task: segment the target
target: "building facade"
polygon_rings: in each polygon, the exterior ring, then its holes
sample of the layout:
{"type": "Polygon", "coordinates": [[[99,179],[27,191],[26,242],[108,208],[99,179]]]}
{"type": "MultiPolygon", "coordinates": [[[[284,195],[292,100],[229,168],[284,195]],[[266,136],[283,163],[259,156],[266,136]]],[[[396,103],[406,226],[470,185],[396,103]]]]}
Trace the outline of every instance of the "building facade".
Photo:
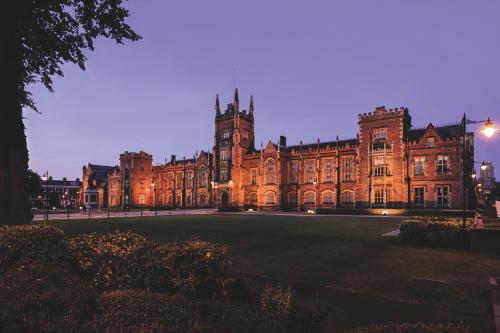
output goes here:
{"type": "Polygon", "coordinates": [[[173,155],[168,163],[153,165],[153,157],[145,152],[120,154],[120,167],[110,167],[107,180],[107,204],[111,207],[231,207],[261,209],[319,209],[349,207],[372,208],[440,208],[461,209],[464,196],[468,207],[473,197],[470,177],[464,177],[472,168],[474,152],[473,133],[464,134],[460,123],[443,126],[434,126],[431,122],[426,128],[413,128],[408,108],[387,109],[379,106],[373,112],[358,114],[358,134],[351,139],[340,139],[324,142],[320,140],[307,144],[287,145],[286,138],[282,135],[277,143],[270,142],[257,148],[255,144],[254,127],[254,102],[251,96],[248,110],[241,110],[237,88],[233,100],[223,111],[217,95],[214,114],[215,126],[213,147],[211,152],[202,152],[188,159],[178,159],[173,155]],[[464,136],[466,156],[462,156],[464,149],[464,136]]]}
{"type": "Polygon", "coordinates": [[[37,207],[41,208],[46,206],[59,208],[64,207],[75,207],[80,205],[80,190],[83,183],[77,178],[74,180],[69,180],[65,177],[61,180],[57,180],[50,177],[47,179],[41,181],[42,193],[36,197],[30,198],[33,207],[37,207]]]}

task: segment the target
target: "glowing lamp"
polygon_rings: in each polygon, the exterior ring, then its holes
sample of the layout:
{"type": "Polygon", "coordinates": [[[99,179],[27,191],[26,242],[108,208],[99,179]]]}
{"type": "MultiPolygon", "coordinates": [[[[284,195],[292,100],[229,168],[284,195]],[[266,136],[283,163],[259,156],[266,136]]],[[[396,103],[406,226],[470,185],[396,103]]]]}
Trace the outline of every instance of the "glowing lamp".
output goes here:
{"type": "Polygon", "coordinates": [[[485,170],[489,167],[488,166],[484,161],[481,163],[480,169],[484,171],[485,170]]]}
{"type": "Polygon", "coordinates": [[[488,138],[492,137],[498,129],[498,128],[495,127],[492,121],[488,118],[481,132],[488,138]]]}

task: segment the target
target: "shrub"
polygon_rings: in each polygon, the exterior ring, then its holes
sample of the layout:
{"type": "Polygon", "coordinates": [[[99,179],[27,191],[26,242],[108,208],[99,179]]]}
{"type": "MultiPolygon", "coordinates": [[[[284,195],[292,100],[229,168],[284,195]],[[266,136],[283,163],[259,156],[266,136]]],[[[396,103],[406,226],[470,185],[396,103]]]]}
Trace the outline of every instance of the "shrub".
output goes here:
{"type": "Polygon", "coordinates": [[[0,279],[0,332],[84,332],[84,324],[91,318],[94,307],[95,295],[89,285],[85,282],[72,271],[51,264],[44,263],[36,265],[19,266],[2,275],[0,279]]]}
{"type": "Polygon", "coordinates": [[[55,227],[43,224],[37,225],[6,225],[0,226],[0,274],[15,266],[35,264],[43,262],[50,263],[59,263],[65,265],[72,263],[72,258],[69,252],[63,231],[55,227]]]}
{"type": "Polygon", "coordinates": [[[321,315],[319,312],[317,303],[313,304],[308,307],[297,302],[295,295],[291,287],[285,288],[279,285],[274,285],[267,283],[261,291],[260,296],[260,312],[263,322],[264,331],[275,332],[314,332],[321,331],[321,315]]]}
{"type": "Polygon", "coordinates": [[[289,318],[294,302],[294,294],[290,285],[287,289],[283,289],[280,285],[266,284],[264,288],[262,289],[260,297],[260,309],[263,315],[269,320],[278,322],[285,321],[289,318]]]}
{"type": "Polygon", "coordinates": [[[343,333],[475,333],[479,331],[471,329],[461,324],[456,325],[448,323],[435,323],[431,324],[419,323],[412,324],[399,324],[377,325],[349,330],[348,330],[343,333]]]}
{"type": "Polygon", "coordinates": [[[170,295],[160,294],[142,290],[119,290],[111,292],[105,293],[97,299],[98,311],[91,323],[92,329],[99,332],[189,332],[196,322],[196,313],[193,312],[193,304],[188,298],[177,295],[170,295]]]}
{"type": "Polygon", "coordinates": [[[150,243],[138,249],[129,255],[123,268],[121,274],[128,282],[125,286],[129,288],[143,288],[160,292],[173,291],[195,296],[210,297],[221,294],[225,284],[228,280],[228,269],[230,262],[227,256],[227,246],[196,240],[167,243],[162,245],[150,243]]]}
{"type": "Polygon", "coordinates": [[[466,248],[466,232],[460,224],[451,222],[442,222],[419,220],[407,220],[400,224],[400,241],[405,244],[416,245],[423,245],[439,247],[460,248],[466,248]]]}
{"type": "Polygon", "coordinates": [[[146,244],[146,239],[140,235],[130,232],[117,232],[104,234],[96,233],[86,234],[75,237],[68,240],[68,245],[76,258],[80,269],[91,281],[94,286],[104,289],[109,288],[120,288],[124,283],[125,276],[119,275],[120,267],[127,264],[126,260],[129,255],[146,244]]]}

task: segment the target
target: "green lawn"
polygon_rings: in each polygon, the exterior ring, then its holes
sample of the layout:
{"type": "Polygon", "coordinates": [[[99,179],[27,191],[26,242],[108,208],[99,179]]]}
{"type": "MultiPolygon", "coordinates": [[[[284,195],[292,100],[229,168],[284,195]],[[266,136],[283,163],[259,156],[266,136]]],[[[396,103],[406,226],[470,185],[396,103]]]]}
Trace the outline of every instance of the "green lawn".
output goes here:
{"type": "Polygon", "coordinates": [[[397,239],[382,237],[382,234],[397,229],[400,219],[389,217],[370,218],[355,216],[348,217],[336,216],[275,216],[253,215],[208,215],[203,216],[179,216],[62,222],[50,222],[60,227],[69,235],[95,231],[132,230],[152,240],[165,241],[180,239],[197,238],[229,245],[234,270],[247,273],[322,286],[330,286],[410,302],[428,302],[460,312],[487,315],[490,310],[488,294],[488,276],[500,275],[500,258],[470,253],[463,251],[398,245],[397,239]],[[451,285],[445,295],[426,297],[411,290],[409,280],[411,276],[445,280],[451,285]]]}

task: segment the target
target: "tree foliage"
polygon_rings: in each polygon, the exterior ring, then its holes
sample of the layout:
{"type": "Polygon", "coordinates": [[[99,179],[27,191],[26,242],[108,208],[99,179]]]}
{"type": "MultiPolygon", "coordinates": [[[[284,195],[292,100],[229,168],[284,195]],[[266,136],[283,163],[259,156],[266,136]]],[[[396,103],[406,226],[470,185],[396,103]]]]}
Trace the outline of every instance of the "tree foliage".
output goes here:
{"type": "Polygon", "coordinates": [[[86,58],[84,49],[94,50],[94,40],[99,37],[111,38],[121,45],[125,40],[138,41],[140,38],[124,20],[129,16],[129,11],[123,6],[124,0],[16,0],[16,13],[19,37],[21,42],[23,90],[21,96],[21,105],[35,108],[35,104],[30,95],[24,88],[27,84],[41,82],[52,92],[52,79],[54,75],[63,76],[61,65],[66,62],[74,63],[84,70],[86,58]]]}
{"type": "Polygon", "coordinates": [[[52,91],[52,79],[54,75],[63,76],[62,65],[66,62],[77,64],[80,68],[85,69],[85,50],[94,50],[94,40],[100,37],[113,39],[120,44],[127,40],[138,41],[139,37],[124,20],[130,15],[124,4],[125,0],[16,0],[7,2],[0,10],[0,85],[2,119],[0,123],[0,224],[28,224],[32,219],[28,191],[28,153],[23,121],[23,107],[36,109],[35,103],[26,87],[39,81],[52,91]]]}

